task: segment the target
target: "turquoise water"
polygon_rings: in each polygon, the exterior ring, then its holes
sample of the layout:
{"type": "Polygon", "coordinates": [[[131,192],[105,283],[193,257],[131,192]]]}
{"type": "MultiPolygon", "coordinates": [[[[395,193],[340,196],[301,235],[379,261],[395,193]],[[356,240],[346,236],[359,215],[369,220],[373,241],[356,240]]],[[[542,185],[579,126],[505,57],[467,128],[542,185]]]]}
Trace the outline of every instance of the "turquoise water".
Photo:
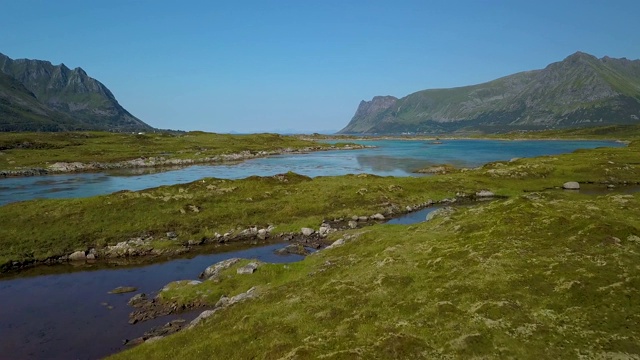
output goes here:
{"type": "Polygon", "coordinates": [[[0,179],[0,205],[12,202],[41,198],[64,198],[85,197],[110,193],[122,190],[140,190],[157,186],[191,182],[206,177],[233,179],[243,178],[254,175],[269,176],[290,171],[313,177],[341,175],[352,173],[369,173],[384,176],[417,176],[412,171],[434,164],[446,163],[461,167],[475,167],[491,161],[508,160],[515,157],[530,157],[566,153],[579,149],[623,145],[612,141],[511,141],[489,140],[442,140],[442,144],[434,144],[430,141],[381,140],[377,141],[357,141],[357,143],[376,146],[371,149],[317,152],[299,155],[286,155],[250,160],[238,164],[216,165],[201,165],[175,169],[139,169],[115,172],[86,173],[0,179]]]}

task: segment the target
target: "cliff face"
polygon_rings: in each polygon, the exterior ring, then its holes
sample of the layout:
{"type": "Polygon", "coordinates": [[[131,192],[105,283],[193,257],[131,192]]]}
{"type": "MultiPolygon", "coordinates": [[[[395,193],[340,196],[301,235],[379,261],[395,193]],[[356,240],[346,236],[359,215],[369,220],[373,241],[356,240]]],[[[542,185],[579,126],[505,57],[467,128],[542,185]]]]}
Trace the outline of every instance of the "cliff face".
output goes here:
{"type": "Polygon", "coordinates": [[[634,60],[606,58],[599,59],[588,54],[578,52],[559,62],[551,64],[544,69],[518,73],[482,84],[457,88],[423,90],[394,101],[385,102],[385,106],[369,106],[380,101],[362,102],[351,122],[340,133],[397,133],[402,132],[433,133],[452,132],[464,130],[479,130],[487,132],[499,132],[520,129],[543,129],[557,127],[636,123],[640,115],[640,60],[634,60]]]}
{"type": "MultiPolygon", "coordinates": [[[[24,89],[8,86],[2,88],[5,101],[4,108],[6,113],[14,113],[11,123],[0,118],[0,129],[5,131],[36,130],[53,131],[87,129],[119,131],[135,131],[148,130],[152,128],[126,111],[117,101],[111,91],[96,79],[89,77],[83,69],[79,68],[71,70],[63,64],[54,66],[49,61],[22,59],[14,60],[0,53],[0,71],[3,75],[22,85],[24,89]],[[11,98],[18,99],[25,90],[37,100],[38,105],[31,103],[10,102],[11,98]],[[45,117],[27,116],[20,119],[19,114],[27,111],[45,117]]],[[[4,85],[10,81],[5,79],[4,85]]]]}

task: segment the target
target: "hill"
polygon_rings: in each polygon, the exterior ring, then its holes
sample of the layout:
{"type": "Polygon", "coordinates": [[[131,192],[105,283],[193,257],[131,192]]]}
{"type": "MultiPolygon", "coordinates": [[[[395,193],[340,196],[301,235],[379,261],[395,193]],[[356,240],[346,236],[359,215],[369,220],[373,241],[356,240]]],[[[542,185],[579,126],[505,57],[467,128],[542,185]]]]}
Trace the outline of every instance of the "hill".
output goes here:
{"type": "Polygon", "coordinates": [[[586,53],[578,52],[561,61],[551,64],[543,69],[518,73],[481,84],[456,88],[423,90],[399,99],[392,96],[378,96],[369,101],[362,101],[350,123],[339,133],[438,133],[468,131],[491,133],[519,130],[534,130],[616,124],[636,124],[640,122],[640,60],[617,59],[608,57],[599,59],[586,53]]]}
{"type": "Polygon", "coordinates": [[[0,131],[57,131],[80,130],[137,131],[152,130],[150,126],[133,116],[119,104],[109,89],[96,79],[89,77],[82,68],[70,69],[63,64],[53,65],[48,61],[24,59],[14,60],[0,53],[0,131]]]}

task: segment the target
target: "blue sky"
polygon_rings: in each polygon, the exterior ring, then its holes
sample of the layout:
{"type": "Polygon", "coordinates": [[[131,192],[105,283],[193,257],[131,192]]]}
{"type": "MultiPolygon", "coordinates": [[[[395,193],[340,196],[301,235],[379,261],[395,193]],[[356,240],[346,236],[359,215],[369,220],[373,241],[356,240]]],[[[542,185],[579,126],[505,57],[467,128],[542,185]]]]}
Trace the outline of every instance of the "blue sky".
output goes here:
{"type": "Polygon", "coordinates": [[[348,123],[361,100],[368,100],[377,95],[403,96],[422,89],[460,86],[479,83],[520,71],[542,68],[579,50],[598,56],[640,58],[640,32],[637,27],[640,1],[518,1],[364,1],[269,1],[182,1],[112,0],[108,1],[44,0],[22,0],[3,3],[0,15],[0,52],[14,58],[35,58],[82,68],[109,87],[123,106],[136,116],[154,127],[218,132],[311,131],[339,130],[348,123]]]}

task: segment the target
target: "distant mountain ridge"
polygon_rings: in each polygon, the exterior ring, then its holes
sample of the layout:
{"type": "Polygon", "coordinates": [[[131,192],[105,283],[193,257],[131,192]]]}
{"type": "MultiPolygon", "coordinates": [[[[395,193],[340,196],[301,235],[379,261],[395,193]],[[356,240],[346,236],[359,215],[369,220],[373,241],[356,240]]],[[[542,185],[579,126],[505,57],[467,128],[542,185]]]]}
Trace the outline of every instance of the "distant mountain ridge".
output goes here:
{"type": "Polygon", "coordinates": [[[600,59],[582,52],[578,52],[560,61],[549,65],[543,69],[518,73],[481,84],[456,88],[423,90],[401,98],[390,96],[376,96],[370,101],[362,101],[350,123],[338,133],[356,133],[444,133],[462,131],[501,132],[515,130],[530,130],[598,125],[640,123],[640,60],[617,59],[608,57],[600,59]]]}
{"type": "Polygon", "coordinates": [[[78,130],[141,131],[154,129],[132,115],[119,104],[109,89],[97,80],[91,77],[81,68],[70,69],[63,64],[55,65],[42,60],[18,59],[14,60],[0,53],[0,131],[55,131],[78,130]]]}

